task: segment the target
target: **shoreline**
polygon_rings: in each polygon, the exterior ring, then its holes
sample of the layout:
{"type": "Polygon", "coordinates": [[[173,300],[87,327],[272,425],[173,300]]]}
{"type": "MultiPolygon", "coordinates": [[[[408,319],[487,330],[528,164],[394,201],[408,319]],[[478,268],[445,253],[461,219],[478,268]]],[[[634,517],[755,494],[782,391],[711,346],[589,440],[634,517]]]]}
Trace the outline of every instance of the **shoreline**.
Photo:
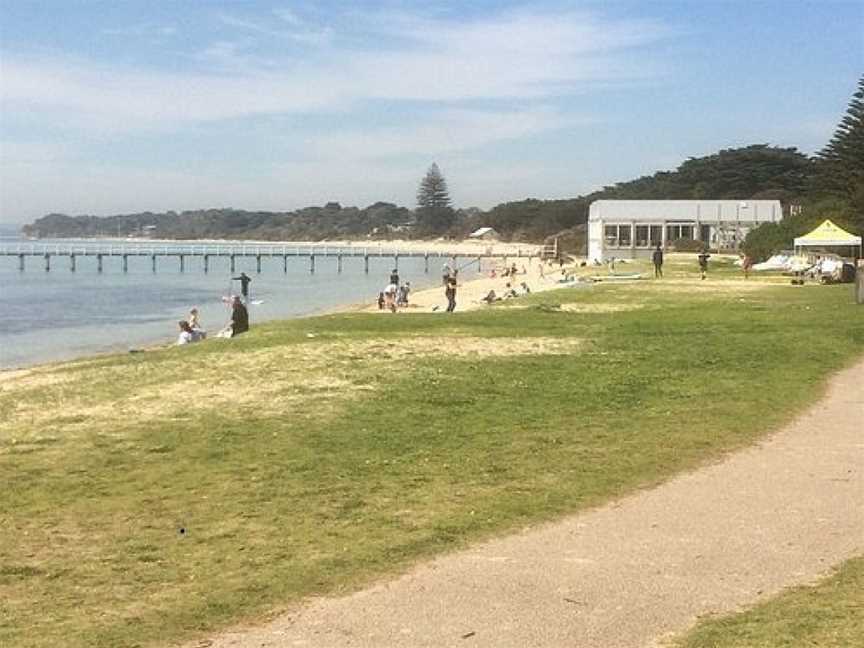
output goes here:
{"type": "MultiPolygon", "coordinates": [[[[173,337],[164,341],[145,342],[139,347],[124,346],[120,343],[80,354],[43,360],[9,367],[0,367],[0,382],[16,373],[43,369],[66,363],[83,361],[109,356],[142,353],[174,347],[173,337]]],[[[480,273],[473,267],[461,273],[461,277],[471,276],[460,281],[457,293],[457,312],[468,312],[488,305],[480,300],[492,290],[502,297],[509,278],[498,276],[490,278],[487,271],[480,273]]],[[[433,286],[410,292],[408,308],[404,307],[391,314],[404,314],[437,312],[444,313],[446,308],[446,300],[442,286],[433,286]]],[[[346,302],[329,307],[313,308],[308,312],[294,316],[260,320],[257,324],[278,322],[313,317],[355,313],[389,313],[378,309],[374,298],[367,301],[346,302]]],[[[557,265],[554,271],[547,264],[548,272],[546,279],[542,279],[539,274],[539,260],[534,257],[523,257],[526,273],[516,275],[516,290],[523,281],[527,283],[532,293],[567,287],[575,283],[559,284],[549,278],[558,272],[557,265]]],[[[573,264],[568,264],[564,268],[572,272],[574,268],[573,264]]],[[[204,342],[212,342],[215,338],[209,338],[204,342]]]]}

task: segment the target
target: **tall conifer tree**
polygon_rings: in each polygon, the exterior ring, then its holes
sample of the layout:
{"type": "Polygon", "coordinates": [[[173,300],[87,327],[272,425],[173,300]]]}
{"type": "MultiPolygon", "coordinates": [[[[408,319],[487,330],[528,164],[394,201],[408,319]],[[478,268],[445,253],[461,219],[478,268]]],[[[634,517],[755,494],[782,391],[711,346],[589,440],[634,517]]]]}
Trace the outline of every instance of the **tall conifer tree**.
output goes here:
{"type": "Polygon", "coordinates": [[[441,234],[451,227],[455,219],[455,214],[452,208],[446,181],[437,164],[433,163],[420,183],[417,194],[417,201],[418,205],[417,218],[421,233],[441,234]]]}
{"type": "MultiPolygon", "coordinates": [[[[817,171],[813,183],[816,192],[830,195],[850,201],[853,207],[860,212],[864,211],[864,75],[859,80],[857,90],[854,94],[845,115],[842,119],[829,143],[820,151],[816,158],[817,171]]],[[[859,220],[864,220],[864,216],[859,215],[859,220]]]]}

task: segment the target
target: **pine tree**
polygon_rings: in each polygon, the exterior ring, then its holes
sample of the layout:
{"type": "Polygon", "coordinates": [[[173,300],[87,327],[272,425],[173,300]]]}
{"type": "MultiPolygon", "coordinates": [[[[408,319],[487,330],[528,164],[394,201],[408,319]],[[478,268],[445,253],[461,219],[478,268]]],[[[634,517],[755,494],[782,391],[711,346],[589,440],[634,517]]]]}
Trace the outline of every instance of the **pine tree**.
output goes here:
{"type": "Polygon", "coordinates": [[[829,143],[819,153],[816,158],[817,171],[812,186],[817,193],[830,195],[848,200],[859,210],[864,211],[864,75],[858,81],[858,89],[854,94],[845,115],[842,119],[829,143]]]}
{"type": "Polygon", "coordinates": [[[446,181],[437,164],[433,163],[420,183],[417,194],[417,220],[421,234],[441,234],[445,232],[452,226],[455,219],[455,214],[452,208],[446,181]]]}

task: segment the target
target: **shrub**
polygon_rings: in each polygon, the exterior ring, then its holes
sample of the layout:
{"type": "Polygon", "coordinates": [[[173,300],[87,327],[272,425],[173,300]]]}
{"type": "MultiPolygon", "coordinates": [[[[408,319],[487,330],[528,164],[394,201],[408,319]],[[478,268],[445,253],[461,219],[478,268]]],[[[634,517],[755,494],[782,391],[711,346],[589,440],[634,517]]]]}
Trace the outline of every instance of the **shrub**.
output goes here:
{"type": "Polygon", "coordinates": [[[676,251],[681,252],[699,252],[703,250],[704,246],[702,242],[700,241],[687,238],[680,238],[667,242],[669,246],[676,251]]]}

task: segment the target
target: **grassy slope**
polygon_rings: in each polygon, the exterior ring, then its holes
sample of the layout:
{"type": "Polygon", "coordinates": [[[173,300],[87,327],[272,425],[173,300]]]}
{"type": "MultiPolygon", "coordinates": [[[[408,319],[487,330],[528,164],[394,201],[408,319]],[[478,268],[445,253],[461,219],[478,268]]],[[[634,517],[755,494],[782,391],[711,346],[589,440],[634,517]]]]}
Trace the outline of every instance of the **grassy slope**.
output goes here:
{"type": "Polygon", "coordinates": [[[822,648],[844,648],[861,645],[864,634],[864,557],[846,562],[834,575],[811,587],[798,587],[740,614],[703,621],[675,645],[681,648],[795,648],[801,646],[818,646],[822,648]]]}
{"type": "Polygon", "coordinates": [[[0,385],[0,645],[130,646],[175,641],[244,617],[254,617],[313,593],[341,591],[430,555],[512,528],[583,508],[655,482],[755,439],[819,396],[818,382],[864,349],[862,311],[851,302],[849,287],[748,289],[740,280],[725,288],[650,283],[548,293],[509,307],[452,316],[339,315],[265,325],[234,341],[70,363],[0,385]],[[527,355],[520,339],[528,336],[547,351],[527,355]],[[622,303],[638,309],[614,313],[591,312],[622,303]],[[458,354],[478,344],[486,355],[458,354]],[[575,303],[583,313],[555,307],[575,303]]]}

